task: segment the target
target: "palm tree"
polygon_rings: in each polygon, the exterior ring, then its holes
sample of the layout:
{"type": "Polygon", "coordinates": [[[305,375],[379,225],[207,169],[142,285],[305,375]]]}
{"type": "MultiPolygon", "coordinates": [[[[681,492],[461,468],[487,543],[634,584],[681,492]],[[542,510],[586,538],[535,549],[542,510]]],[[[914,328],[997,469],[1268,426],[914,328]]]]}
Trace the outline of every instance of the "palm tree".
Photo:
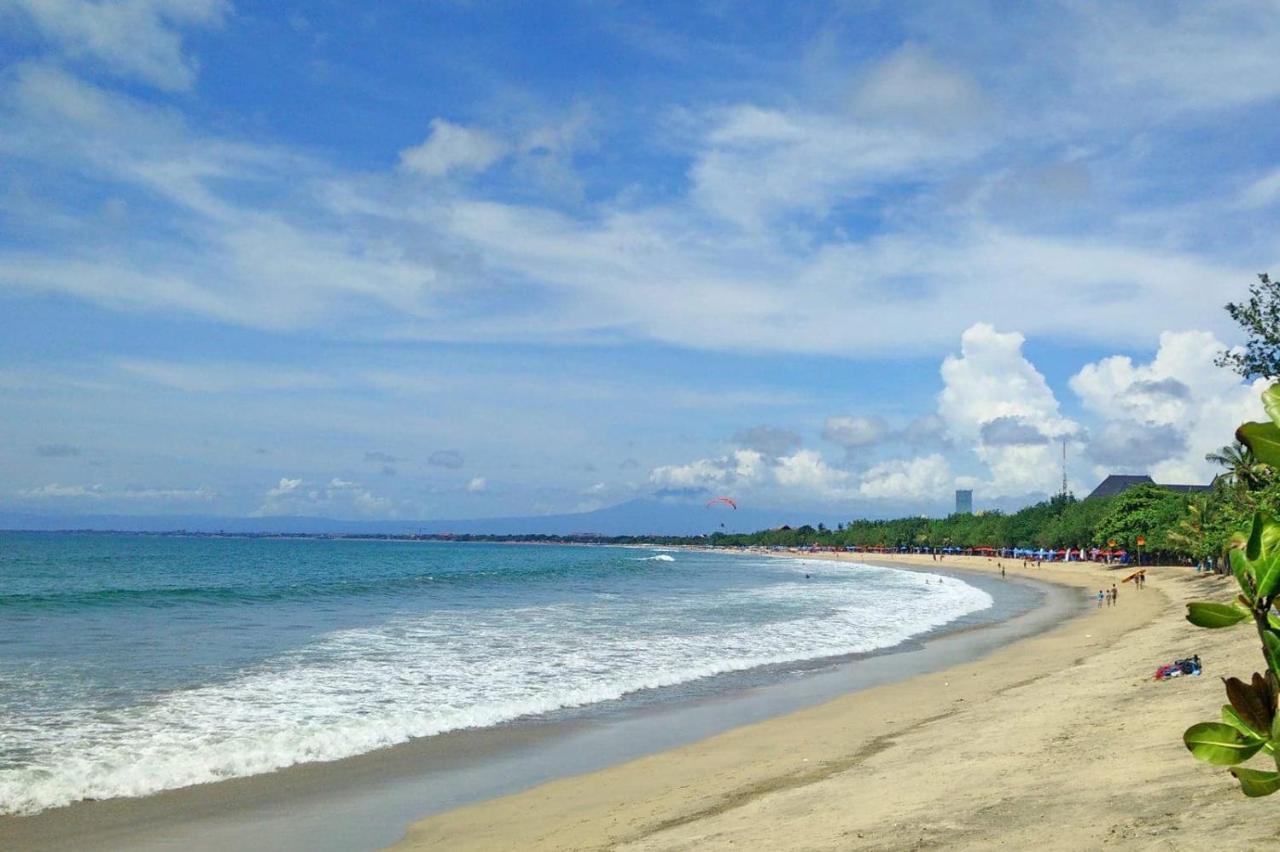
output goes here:
{"type": "Polygon", "coordinates": [[[1225,472],[1219,476],[1228,484],[1232,485],[1245,492],[1258,490],[1264,486],[1271,477],[1271,469],[1266,465],[1258,461],[1249,447],[1237,440],[1232,443],[1206,455],[1205,460],[1215,463],[1225,468],[1225,472]]]}
{"type": "Polygon", "coordinates": [[[1171,546],[1187,553],[1198,561],[1210,556],[1208,542],[1208,532],[1207,527],[1214,504],[1210,493],[1193,493],[1188,498],[1185,517],[1181,518],[1175,528],[1166,532],[1166,539],[1171,546]]]}

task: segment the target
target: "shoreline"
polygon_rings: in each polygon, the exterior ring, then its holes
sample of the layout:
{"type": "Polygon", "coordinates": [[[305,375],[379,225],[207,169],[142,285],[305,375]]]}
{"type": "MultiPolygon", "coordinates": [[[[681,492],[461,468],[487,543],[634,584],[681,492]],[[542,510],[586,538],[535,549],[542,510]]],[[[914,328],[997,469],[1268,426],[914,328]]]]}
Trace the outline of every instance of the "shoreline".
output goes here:
{"type": "MultiPolygon", "coordinates": [[[[183,848],[220,848],[270,836],[272,849],[307,848],[377,848],[394,842],[411,822],[425,815],[423,800],[441,797],[433,812],[459,807],[687,745],[733,728],[775,718],[856,690],[924,671],[933,671],[990,650],[982,645],[1047,629],[1035,618],[1058,617],[1045,597],[1029,609],[1018,609],[994,622],[942,626],[891,648],[845,658],[828,658],[793,681],[780,676],[766,685],[712,690],[703,698],[676,697],[671,710],[666,702],[604,720],[539,719],[478,730],[456,731],[337,761],[302,764],[272,773],[167,791],[149,796],[78,803],[32,816],[0,818],[0,844],[33,849],[162,848],[180,840],[183,848]],[[565,751],[585,747],[595,762],[566,759],[565,751]],[[461,784],[422,783],[422,775],[450,775],[461,784]],[[335,810],[347,814],[342,824],[323,828],[335,810]],[[499,784],[484,775],[497,767],[505,773],[499,784]],[[621,750],[610,738],[629,743],[621,750]],[[467,768],[468,762],[493,765],[467,768]]],[[[952,574],[950,564],[903,565],[880,559],[857,559],[847,561],[952,574]]],[[[830,554],[786,553],[774,555],[801,561],[830,554]]]]}
{"type": "MultiPolygon", "coordinates": [[[[819,706],[728,731],[697,743],[592,773],[551,782],[521,793],[428,817],[415,824],[395,849],[629,849],[990,847],[1091,848],[1121,842],[1167,846],[1173,836],[1203,846],[1253,847],[1260,843],[1255,810],[1224,770],[1198,763],[1184,750],[1180,733],[1190,724],[1215,717],[1222,700],[1217,674],[1245,674],[1258,664],[1247,631],[1198,631],[1181,621],[1186,598],[1230,598],[1230,578],[1199,576],[1183,568],[1157,568],[1144,591],[1123,584],[1117,607],[1090,608],[1053,628],[968,663],[842,696],[819,706]],[[1157,664],[1198,652],[1209,676],[1156,683],[1151,676],[1157,664]]],[[[889,566],[991,572],[1003,561],[1012,576],[1026,576],[1091,591],[1119,582],[1129,570],[1083,563],[1022,569],[1020,560],[890,555],[867,561],[862,554],[809,554],[889,566]]]]}

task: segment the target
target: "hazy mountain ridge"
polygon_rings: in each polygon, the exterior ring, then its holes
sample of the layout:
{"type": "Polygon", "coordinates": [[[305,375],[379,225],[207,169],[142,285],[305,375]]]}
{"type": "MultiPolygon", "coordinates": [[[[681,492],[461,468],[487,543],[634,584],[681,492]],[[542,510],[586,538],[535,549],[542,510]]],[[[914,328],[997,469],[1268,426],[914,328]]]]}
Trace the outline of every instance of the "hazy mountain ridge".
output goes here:
{"type": "Polygon", "coordinates": [[[245,534],[436,534],[445,533],[486,535],[509,534],[694,535],[718,531],[747,532],[787,524],[794,525],[823,523],[832,527],[850,517],[806,512],[802,510],[706,507],[700,502],[674,502],[656,499],[638,499],[588,512],[537,516],[441,520],[346,520],[304,516],[225,517],[197,515],[64,515],[0,511],[0,529],[42,531],[79,530],[134,532],[187,532],[245,534]]]}

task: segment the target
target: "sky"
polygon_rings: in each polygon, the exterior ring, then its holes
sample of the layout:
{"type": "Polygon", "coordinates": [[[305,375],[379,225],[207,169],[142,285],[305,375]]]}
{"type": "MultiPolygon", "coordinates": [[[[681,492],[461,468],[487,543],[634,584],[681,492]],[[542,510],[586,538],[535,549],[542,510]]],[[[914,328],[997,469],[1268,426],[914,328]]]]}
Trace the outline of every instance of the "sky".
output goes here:
{"type": "Polygon", "coordinates": [[[1229,441],[1236,423],[1262,415],[1256,388],[1212,362],[1243,339],[1221,306],[1244,297],[1257,272],[1280,270],[1279,2],[778,3],[230,2],[223,0],[0,0],[0,509],[63,514],[301,515],[379,519],[489,517],[585,511],[641,497],[693,500],[726,493],[745,503],[872,516],[949,511],[955,488],[973,488],[976,508],[1018,507],[1061,489],[1063,441],[1071,489],[1085,495],[1107,472],[1148,473],[1161,482],[1207,482],[1215,470],[1202,456],[1229,441]]]}

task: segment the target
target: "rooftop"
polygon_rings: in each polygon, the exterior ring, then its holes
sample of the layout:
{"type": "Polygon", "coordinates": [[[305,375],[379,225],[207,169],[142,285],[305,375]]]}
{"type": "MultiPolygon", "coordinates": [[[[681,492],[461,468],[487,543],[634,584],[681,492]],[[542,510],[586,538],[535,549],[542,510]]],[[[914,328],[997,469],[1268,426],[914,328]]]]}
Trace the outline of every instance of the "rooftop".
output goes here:
{"type": "MultiPolygon", "coordinates": [[[[1156,484],[1149,475],[1121,475],[1113,474],[1108,476],[1084,499],[1089,499],[1113,496],[1138,485],[1149,484],[1156,484]]],[[[1211,489],[1212,485],[1157,484],[1162,488],[1178,492],[1190,492],[1207,491],[1211,489]]]]}

